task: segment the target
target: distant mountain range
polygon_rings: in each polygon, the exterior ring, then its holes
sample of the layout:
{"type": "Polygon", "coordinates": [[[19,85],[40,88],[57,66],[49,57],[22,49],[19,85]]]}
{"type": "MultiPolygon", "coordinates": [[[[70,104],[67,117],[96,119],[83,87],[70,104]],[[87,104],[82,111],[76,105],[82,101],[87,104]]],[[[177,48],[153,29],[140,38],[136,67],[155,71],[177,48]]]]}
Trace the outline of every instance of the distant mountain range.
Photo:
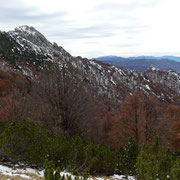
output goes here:
{"type": "Polygon", "coordinates": [[[130,57],[126,58],[117,56],[104,56],[95,58],[93,58],[99,61],[117,66],[123,68],[132,69],[138,71],[144,71],[148,68],[152,66],[163,70],[172,70],[178,72],[180,72],[180,57],[170,56],[162,56],[162,57],[146,56],[130,57]]]}
{"type": "Polygon", "coordinates": [[[175,61],[180,62],[180,57],[172,56],[158,56],[160,57],[152,56],[144,56],[130,57],[124,58],[126,57],[116,56],[111,55],[109,56],[104,56],[93,58],[94,59],[102,61],[109,60],[130,60],[145,59],[157,59],[155,60],[163,59],[167,59],[175,61]]]}

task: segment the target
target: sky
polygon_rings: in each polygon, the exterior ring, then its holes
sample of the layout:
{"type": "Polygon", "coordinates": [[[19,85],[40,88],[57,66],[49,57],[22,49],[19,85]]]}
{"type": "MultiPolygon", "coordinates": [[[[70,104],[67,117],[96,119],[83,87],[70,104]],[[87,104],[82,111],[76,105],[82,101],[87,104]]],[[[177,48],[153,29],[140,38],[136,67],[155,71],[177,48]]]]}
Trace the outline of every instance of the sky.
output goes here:
{"type": "Polygon", "coordinates": [[[16,27],[23,25],[27,25],[32,26],[42,33],[49,41],[57,43],[74,56],[80,56],[89,58],[101,56],[112,55],[127,57],[131,56],[150,55],[156,56],[169,55],[180,56],[180,4],[180,0],[0,0],[0,30],[5,31],[12,30],[16,27]]]}

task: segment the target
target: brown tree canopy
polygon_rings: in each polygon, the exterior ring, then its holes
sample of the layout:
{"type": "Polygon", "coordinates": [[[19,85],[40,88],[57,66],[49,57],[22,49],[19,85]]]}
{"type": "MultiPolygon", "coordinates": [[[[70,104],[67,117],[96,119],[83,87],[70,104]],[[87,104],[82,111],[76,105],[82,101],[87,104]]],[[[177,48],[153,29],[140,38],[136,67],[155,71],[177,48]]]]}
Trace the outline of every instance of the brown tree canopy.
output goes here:
{"type": "Polygon", "coordinates": [[[164,123],[163,129],[167,131],[165,132],[169,135],[168,136],[166,139],[166,140],[170,146],[170,143],[174,149],[175,148],[176,150],[180,150],[180,106],[173,105],[169,105],[166,110],[165,117],[165,122],[167,123],[164,123]]]}
{"type": "Polygon", "coordinates": [[[172,145],[176,150],[180,151],[180,120],[175,122],[174,122],[172,126],[172,130],[171,141],[172,145]]]}
{"type": "Polygon", "coordinates": [[[161,118],[161,111],[160,104],[156,98],[152,96],[147,95],[143,92],[139,91],[137,91],[132,95],[127,97],[125,101],[120,107],[120,118],[114,123],[112,133],[113,145],[116,148],[120,147],[120,146],[128,141],[129,137],[132,137],[137,140],[138,144],[141,145],[145,142],[150,142],[153,138],[154,136],[158,134],[158,125],[161,118]]]}

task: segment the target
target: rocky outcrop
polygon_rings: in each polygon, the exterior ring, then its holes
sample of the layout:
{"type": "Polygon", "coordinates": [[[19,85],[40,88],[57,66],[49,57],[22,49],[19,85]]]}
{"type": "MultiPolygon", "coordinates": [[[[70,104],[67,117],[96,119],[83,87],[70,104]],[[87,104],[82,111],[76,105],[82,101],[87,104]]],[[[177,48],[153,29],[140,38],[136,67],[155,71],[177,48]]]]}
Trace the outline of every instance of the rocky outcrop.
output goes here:
{"type": "MultiPolygon", "coordinates": [[[[0,32],[0,52],[1,64],[0,62],[1,69],[13,69],[14,71],[18,71],[27,76],[32,77],[34,72],[43,70],[44,69],[48,69],[50,63],[56,63],[61,67],[65,66],[66,67],[72,66],[77,71],[79,79],[87,84],[95,94],[103,98],[111,99],[113,101],[123,101],[126,96],[133,93],[136,89],[143,91],[148,94],[152,94],[160,99],[160,100],[170,102],[179,99],[180,93],[180,74],[170,71],[164,71],[151,68],[144,72],[139,72],[132,70],[121,68],[116,67],[112,65],[107,64],[93,60],[89,60],[85,58],[71,56],[69,53],[60,46],[55,43],[50,42],[39,32],[35,28],[27,26],[20,26],[13,31],[5,32],[0,32]]],[[[68,69],[71,71],[71,68],[68,69]]]]}

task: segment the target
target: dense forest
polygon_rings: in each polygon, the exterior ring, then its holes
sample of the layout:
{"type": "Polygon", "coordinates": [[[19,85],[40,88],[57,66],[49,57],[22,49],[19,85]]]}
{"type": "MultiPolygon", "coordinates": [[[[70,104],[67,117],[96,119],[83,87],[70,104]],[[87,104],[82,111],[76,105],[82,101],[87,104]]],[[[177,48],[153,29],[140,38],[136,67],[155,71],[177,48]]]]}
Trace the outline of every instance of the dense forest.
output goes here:
{"type": "MultiPolygon", "coordinates": [[[[44,69],[30,78],[14,71],[0,71],[0,155],[14,162],[21,161],[30,164],[35,164],[39,167],[43,167],[46,158],[46,168],[59,167],[62,169],[67,169],[75,174],[81,173],[100,174],[109,175],[116,173],[127,175],[133,175],[142,180],[157,179],[170,179],[178,180],[180,171],[180,106],[161,101],[157,97],[152,94],[148,94],[143,91],[135,90],[133,94],[127,95],[123,101],[115,104],[109,99],[104,99],[94,93],[85,81],[80,80],[79,74],[76,69],[71,66],[60,66],[56,63],[48,65],[48,70],[44,69]],[[54,165],[50,166],[51,162],[54,165]]],[[[48,180],[53,171],[46,170],[46,176],[48,180]]]]}

